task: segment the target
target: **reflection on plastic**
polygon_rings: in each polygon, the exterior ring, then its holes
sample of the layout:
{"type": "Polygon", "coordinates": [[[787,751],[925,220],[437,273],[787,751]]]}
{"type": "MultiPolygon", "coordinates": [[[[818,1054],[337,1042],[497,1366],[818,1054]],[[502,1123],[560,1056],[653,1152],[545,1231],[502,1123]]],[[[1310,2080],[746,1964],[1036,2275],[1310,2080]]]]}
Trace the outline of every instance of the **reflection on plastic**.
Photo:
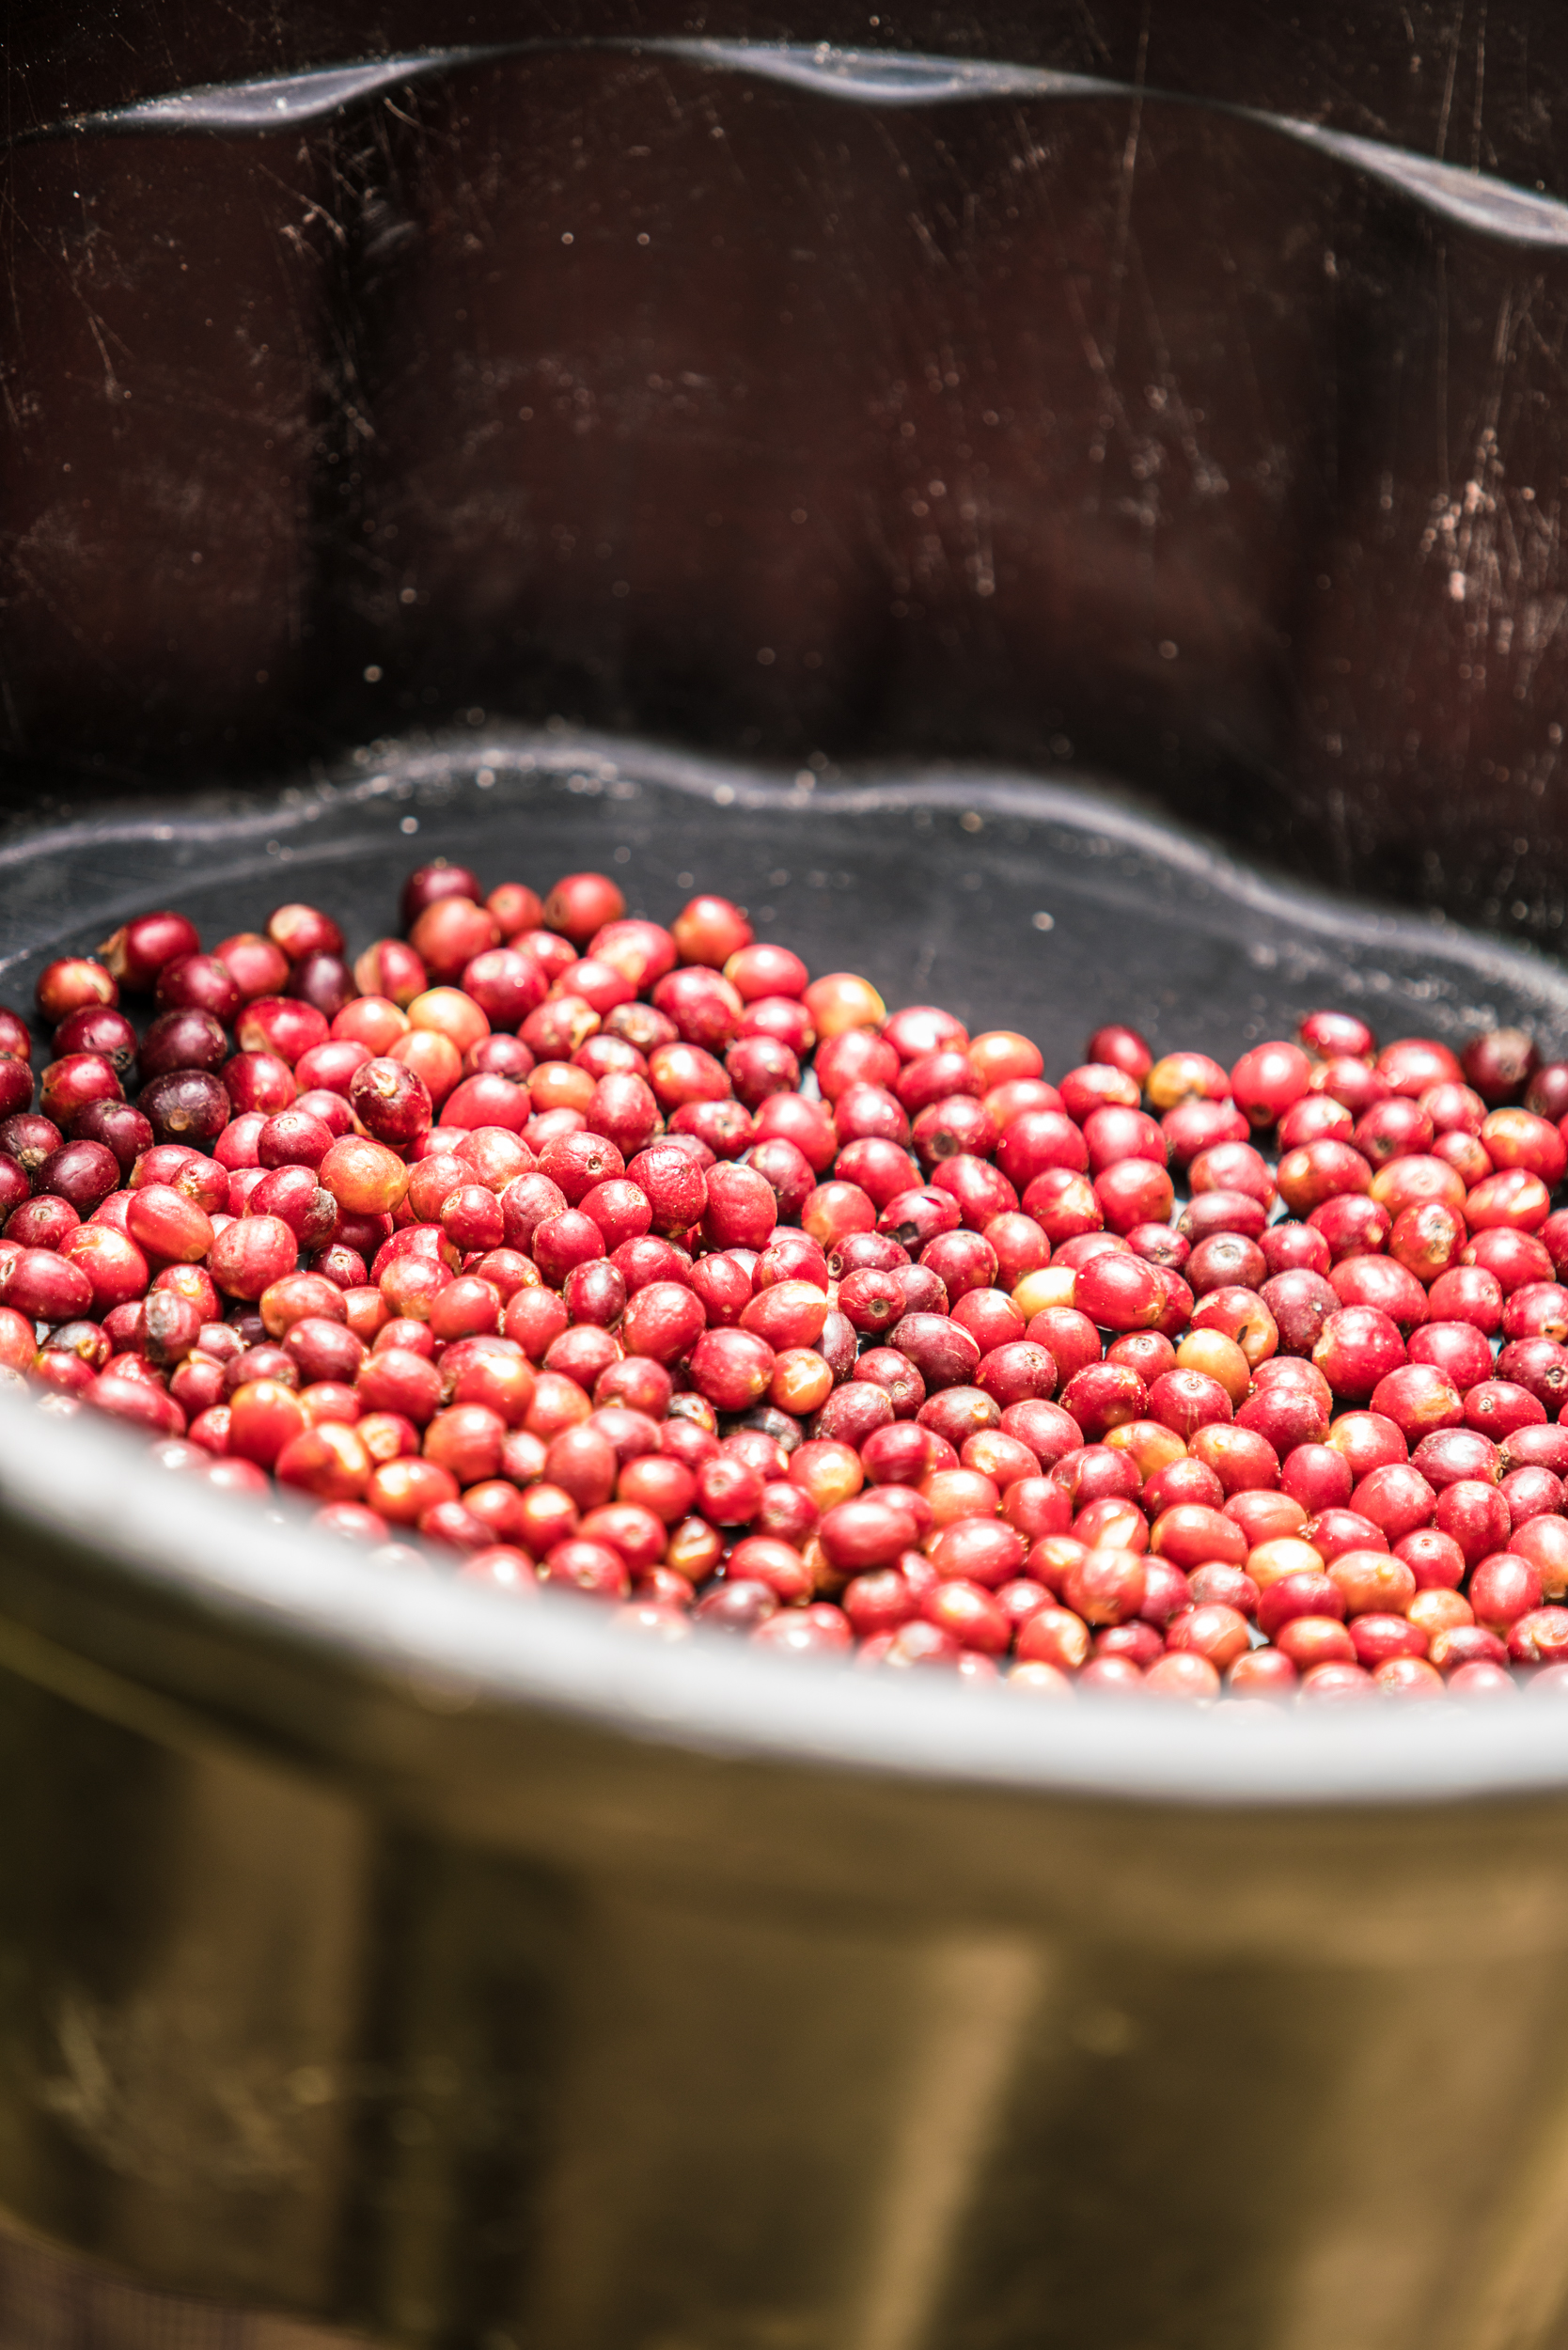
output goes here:
{"type": "Polygon", "coordinates": [[[1475,170],[1291,117],[1137,86],[1120,81],[1020,65],[902,53],[864,52],[832,46],[678,38],[648,40],[533,40],[436,49],[169,93],[56,125],[57,131],[257,133],[321,118],[385,89],[492,59],[589,47],[666,55],[720,70],[747,73],[855,103],[908,106],[1017,97],[1058,99],[1128,97],[1143,102],[1201,107],[1252,123],[1309,147],[1468,230],[1516,244],[1568,249],[1568,204],[1475,170]]]}

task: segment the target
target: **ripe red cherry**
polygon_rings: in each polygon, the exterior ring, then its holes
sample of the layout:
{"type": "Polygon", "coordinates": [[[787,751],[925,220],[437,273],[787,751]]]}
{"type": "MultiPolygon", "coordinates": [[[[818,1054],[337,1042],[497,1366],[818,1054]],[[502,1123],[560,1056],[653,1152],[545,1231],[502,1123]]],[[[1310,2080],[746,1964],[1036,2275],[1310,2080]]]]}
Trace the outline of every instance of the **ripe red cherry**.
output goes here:
{"type": "Polygon", "coordinates": [[[50,1154],[39,1166],[36,1180],[39,1192],[58,1196],[85,1218],[118,1185],[121,1170],[116,1152],[99,1141],[77,1137],[50,1154]]]}
{"type": "MultiPolygon", "coordinates": [[[[1175,1198],[1172,1183],[1163,1165],[1155,1165],[1141,1157],[1128,1157],[1106,1167],[1092,1181],[1095,1197],[1107,1230],[1124,1235],[1145,1225],[1163,1225],[1169,1214],[1175,1198]]],[[[1233,1229],[1235,1220],[1233,1215],[1226,1219],[1233,1229]]]]}
{"type": "Polygon", "coordinates": [[[288,994],[319,1010],[331,1022],[356,995],[357,991],[350,967],[339,955],[321,951],[305,956],[293,964],[288,986],[288,994]]]}
{"type": "Polygon", "coordinates": [[[135,1065],[137,1043],[135,1029],[122,1011],[106,1005],[92,1005],[71,1014],[56,1030],[53,1049],[55,1059],[66,1059],[84,1053],[97,1054],[108,1061],[123,1083],[131,1074],[135,1065]]]}
{"type": "Polygon", "coordinates": [[[32,1100],[34,1088],[32,1072],[25,1058],[10,1055],[0,1055],[0,1120],[25,1110],[32,1100]]]}
{"type": "Polygon", "coordinates": [[[1350,1306],[1328,1313],[1312,1350],[1312,1358],[1337,1397],[1344,1401],[1364,1402],[1388,1374],[1398,1370],[1406,1360],[1405,1346],[1397,1327],[1387,1314],[1368,1306],[1350,1306]]]}
{"type": "MultiPolygon", "coordinates": [[[[706,1200],[702,1214],[703,1234],[711,1246],[723,1249],[737,1247],[764,1248],[777,1221],[777,1202],[772,1188],[763,1176],[750,1167],[721,1165],[711,1169],[706,1179],[706,1200]]],[[[635,1181],[641,1160],[635,1162],[632,1171],[635,1181]]]]}
{"type": "Polygon", "coordinates": [[[1307,1092],[1311,1072],[1310,1060],[1300,1046],[1282,1042],[1261,1044],[1245,1053],[1231,1071],[1231,1089],[1238,1107],[1255,1127],[1269,1127],[1307,1092]]]}
{"type": "Polygon", "coordinates": [[[113,1008],[118,1001],[118,988],[115,978],[105,965],[88,957],[69,957],[49,964],[40,974],[36,986],[36,1000],[41,1019],[55,1028],[78,1012],[97,1008],[113,1008]]]}
{"type": "Polygon", "coordinates": [[[1392,1093],[1416,1097],[1437,1084],[1463,1082],[1464,1071],[1450,1049],[1431,1039],[1413,1038],[1397,1041],[1383,1048],[1376,1060],[1375,1072],[1392,1093]]]}
{"type": "Polygon", "coordinates": [[[660,1364],[677,1363],[688,1355],[706,1328],[704,1307],[688,1285],[666,1279],[656,1279],[635,1290],[629,1297],[619,1334],[627,1355],[648,1355],[660,1364]]]}
{"type": "Polygon", "coordinates": [[[143,1083],[175,1070],[199,1069],[218,1071],[228,1058],[228,1045],[221,1024],[211,1014],[198,1009],[166,1011],[152,1022],[142,1041],[137,1057],[138,1071],[143,1083]]]}
{"type": "Polygon", "coordinates": [[[1323,1059],[1371,1055],[1376,1049],[1376,1039],[1371,1028],[1356,1015],[1330,1010],[1318,1010],[1306,1014],[1297,1026],[1297,1040],[1309,1053],[1323,1059]]]}
{"type": "Polygon", "coordinates": [[[227,1124],[230,1112],[229,1097],[218,1076],[199,1070],[181,1069],[158,1077],[138,1093],[137,1107],[148,1120],[158,1143],[177,1142],[204,1147],[213,1142],[227,1124]]]}
{"type": "Polygon", "coordinates": [[[965,1052],[957,1046],[935,1050],[904,1064],[893,1085],[896,1098],[912,1119],[934,1104],[955,1098],[978,1097],[981,1087],[965,1052]]]}
{"type": "Polygon", "coordinates": [[[326,1041],[330,1026],[325,1015],[310,1004],[283,995],[253,999],[243,1010],[235,1026],[236,1038],[243,1053],[273,1055],[290,1068],[309,1050],[326,1041]]]}
{"type": "Polygon", "coordinates": [[[1504,1104],[1521,1095],[1537,1067],[1539,1058],[1534,1042],[1525,1031],[1511,1026],[1487,1031],[1468,1041],[1462,1057],[1464,1077],[1490,1106],[1504,1104]]]}
{"type": "Polygon", "coordinates": [[[1062,1244],[1075,1238],[1103,1230],[1104,1220],[1100,1205],[1089,1180],[1063,1169],[1047,1169],[1030,1183],[1023,1195],[1022,1209],[1041,1225],[1053,1250],[1059,1254],[1062,1244]]]}
{"type": "MultiPolygon", "coordinates": [[[[810,1014],[804,1003],[780,995],[748,999],[736,1033],[738,1039],[765,1036],[783,1045],[802,1058],[816,1041],[816,1030],[810,1014]]],[[[726,965],[727,978],[731,966],[726,965]]]]}
{"type": "Polygon", "coordinates": [[[336,1139],[332,1130],[321,1120],[296,1106],[265,1119],[256,1138],[257,1163],[265,1169],[294,1167],[318,1167],[336,1139]]]}
{"type": "Polygon", "coordinates": [[[287,984],[290,969],[289,958],[274,941],[257,932],[240,932],[222,940],[212,950],[213,959],[222,964],[235,984],[242,1000],[280,993],[287,984]]]}
{"type": "Polygon", "coordinates": [[[650,1230],[652,1210],[646,1195],[636,1184],[623,1179],[598,1183],[583,1195],[578,1204],[597,1223],[604,1238],[606,1250],[612,1254],[624,1242],[640,1236],[650,1230]]]}
{"type": "Polygon", "coordinates": [[[1479,1625],[1504,1637],[1514,1623],[1542,1605],[1541,1575],[1529,1559],[1506,1551],[1483,1559],[1472,1572],[1467,1593],[1479,1625]]]}
{"type": "Polygon", "coordinates": [[[1084,1063],[1113,1067],[1140,1086],[1152,1068],[1153,1057],[1148,1044],[1137,1030],[1123,1026],[1111,1025],[1095,1030],[1087,1041],[1084,1050],[1084,1063]]]}
{"type": "Polygon", "coordinates": [[[509,947],[482,949],[462,969],[461,987],[484,1011],[494,1029],[511,1031],[546,998],[549,981],[535,959],[509,947]]]}
{"type": "Polygon", "coordinates": [[[177,957],[199,952],[200,939],[196,928],[184,916],[165,911],[141,915],[120,928],[97,951],[118,984],[133,993],[149,992],[164,965],[177,957]]]}
{"type": "Polygon", "coordinates": [[[691,1350],[690,1371],[698,1389],[721,1412],[743,1412],[761,1400],[773,1377],[774,1349],[754,1334],[739,1329],[708,1330],[691,1350]]]}
{"type": "Polygon", "coordinates": [[[23,1247],[0,1251],[0,1303],[28,1320],[60,1324],[86,1317],[93,1302],[93,1288],[86,1273],[76,1263],[48,1248],[23,1247]]]}
{"type": "Polygon", "coordinates": [[[1311,1089],[1342,1105],[1356,1120],[1374,1103],[1386,1103],[1391,1089],[1364,1061],[1341,1057],[1339,1060],[1322,1060],[1311,1074],[1311,1089]]]}
{"type": "Polygon", "coordinates": [[[1446,1534],[1457,1544],[1468,1568],[1507,1545],[1512,1527],[1512,1514],[1507,1498],[1491,1481],[1475,1479],[1460,1479],[1445,1486],[1438,1494],[1435,1520],[1435,1530],[1446,1534]]]}
{"type": "Polygon", "coordinates": [[[912,1062],[928,1054],[945,1048],[966,1049],[969,1033],[956,1016],[942,1008],[931,1005],[911,1005],[899,1010],[882,1023],[882,1035],[904,1063],[912,1062]]]}
{"type": "MultiPolygon", "coordinates": [[[[65,1128],[93,1103],[120,1101],[122,1094],[120,1080],[110,1061],[94,1053],[83,1052],[50,1063],[43,1072],[39,1087],[39,1112],[53,1124],[65,1128]]],[[[32,1096],[30,1073],[23,1071],[28,1081],[17,1098],[24,1102],[32,1096]]],[[[21,1063],[0,1060],[0,1080],[9,1068],[23,1069],[21,1063]]],[[[0,1103],[6,1097],[0,1087],[0,1103]]]]}
{"type": "Polygon", "coordinates": [[[1356,1121],[1350,1110],[1326,1090],[1312,1089],[1291,1106],[1279,1120],[1278,1138],[1279,1150],[1284,1152],[1325,1136],[1350,1141],[1356,1121]]]}
{"type": "MultiPolygon", "coordinates": [[[[919,1168],[910,1155],[890,1142],[873,1137],[848,1145],[838,1156],[834,1170],[841,1181],[855,1184],[871,1201],[881,1216],[898,1200],[918,1189],[919,1168]]],[[[777,1194],[781,1217],[798,1214],[807,1196],[815,1186],[815,1173],[793,1145],[776,1138],[762,1142],[749,1152],[748,1163],[767,1177],[777,1194]],[[788,1161],[782,1153],[793,1153],[788,1161]]]]}
{"type": "Polygon", "coordinates": [[[895,1047],[872,1029],[852,1028],[827,1039],[819,1047],[813,1064],[823,1097],[834,1104],[853,1086],[864,1084],[886,1089],[893,1086],[902,1065],[895,1047]]]}
{"type": "MultiPolygon", "coordinates": [[[[501,926],[488,908],[454,892],[431,902],[417,917],[410,930],[409,944],[436,985],[454,985],[468,967],[501,945],[501,926]]],[[[533,994],[537,1002],[544,992],[541,986],[533,994]]]]}
{"type": "Polygon", "coordinates": [[[1160,1120],[1173,1165],[1184,1167],[1206,1149],[1227,1141],[1247,1140],[1251,1131],[1247,1120],[1234,1105],[1224,1099],[1186,1098],[1166,1110],[1160,1120]]]}
{"type": "Polygon", "coordinates": [[[1557,1060],[1537,1068],[1526,1090],[1525,1106],[1535,1114],[1556,1121],[1568,1112],[1568,1061],[1557,1060]]]}
{"type": "Polygon", "coordinates": [[[597,1184],[620,1180],[626,1171],[621,1154],[612,1141],[585,1128],[549,1144],[539,1158],[539,1172],[557,1184],[569,1205],[577,1206],[597,1184]]]}
{"type": "Polygon", "coordinates": [[[1220,1231],[1197,1243],[1181,1269],[1190,1290],[1205,1303],[1199,1326],[1220,1326],[1215,1319],[1219,1306],[1210,1303],[1232,1292],[1257,1293],[1266,1277],[1266,1261],[1257,1243],[1235,1231],[1220,1231]]]}
{"type": "Polygon", "coordinates": [[[1417,1100],[1397,1095],[1373,1104],[1357,1121],[1353,1136],[1354,1146],[1375,1169],[1400,1158],[1430,1152],[1435,1137],[1432,1120],[1417,1100]]]}
{"type": "Polygon", "coordinates": [[[1261,1202],[1265,1209],[1271,1209],[1276,1197],[1276,1185],[1266,1160],[1249,1143],[1227,1142],[1212,1146],[1193,1158],[1189,1170],[1189,1187],[1194,1194],[1216,1190],[1241,1193],[1261,1202]]]}
{"type": "Polygon", "coordinates": [[[1480,1140],[1496,1169],[1521,1168],[1538,1175],[1549,1188],[1559,1183],[1568,1165],[1568,1148],[1557,1126],[1525,1109],[1504,1108],[1494,1111],[1482,1124],[1480,1140]]]}
{"type": "Polygon", "coordinates": [[[541,908],[544,927],[562,933],[580,947],[586,945],[595,932],[622,916],[626,908],[623,894],[610,878],[593,871],[571,874],[556,882],[541,908]]]}
{"type": "Polygon", "coordinates": [[[1024,1112],[1004,1128],[996,1150],[996,1165],[1015,1184],[1026,1187],[1047,1170],[1062,1169],[1080,1174],[1089,1170],[1089,1149],[1081,1129],[1063,1111],[1043,1109],[1024,1112]]]}
{"type": "Polygon", "coordinates": [[[1436,1135],[1461,1134],[1478,1137],[1485,1121],[1487,1105],[1477,1092],[1466,1085],[1441,1084],[1429,1089],[1419,1097],[1419,1105],[1429,1118],[1436,1135]]]}
{"type": "Polygon", "coordinates": [[[1076,1308],[1102,1327],[1122,1332],[1149,1327],[1159,1321],[1165,1300],[1154,1268],[1130,1252],[1105,1250],[1075,1272],[1074,1295],[1076,1308]]]}
{"type": "Polygon", "coordinates": [[[32,1185],[26,1171],[18,1160],[8,1154],[0,1154],[0,1223],[8,1217],[31,1196],[32,1185]]]}
{"type": "Polygon", "coordinates": [[[60,1147],[63,1137],[60,1128],[47,1116],[24,1112],[7,1119],[0,1126],[0,1149],[18,1163],[31,1180],[48,1155],[60,1147]]]}
{"type": "Polygon", "coordinates": [[[160,1012],[180,1010],[200,1010],[226,1026],[236,1017],[245,997],[226,964],[216,955],[194,954],[177,957],[160,969],[154,990],[154,1001],[160,1012]]]}
{"type": "Polygon", "coordinates": [[[293,964],[319,953],[341,955],[344,940],[338,925],[321,910],[305,903],[290,902],[275,908],[267,922],[267,935],[293,964]]]}
{"type": "MultiPolygon", "coordinates": [[[[415,870],[405,880],[400,898],[400,916],[405,929],[411,928],[428,907],[449,896],[482,902],[482,885],[472,870],[439,858],[415,870]]],[[[520,893],[529,913],[539,903],[531,890],[520,893]]],[[[522,917],[512,927],[524,927],[522,917]]],[[[493,908],[499,919],[500,908],[493,908]]]]}
{"type": "Polygon", "coordinates": [[[54,1250],[59,1248],[79,1226],[80,1219],[75,1209],[60,1197],[39,1197],[25,1201],[12,1212],[7,1226],[8,1240],[14,1246],[54,1250]]]}
{"type": "Polygon", "coordinates": [[[747,1005],[769,999],[794,1000],[803,995],[810,976],[805,964],[791,949],[768,944],[752,944],[740,948],[725,963],[725,974],[747,1005]]]}
{"type": "Polygon", "coordinates": [[[738,1040],[726,1056],[725,1068],[742,1103],[754,1109],[773,1093],[797,1091],[800,1080],[800,1064],[794,1053],[779,1041],[763,1035],[738,1040]]]}
{"type": "Polygon", "coordinates": [[[753,933],[749,920],[729,900],[715,896],[698,896],[689,901],[669,927],[682,959],[685,964],[719,967],[751,945],[753,933]]]}
{"type": "Polygon", "coordinates": [[[355,1070],[349,1085],[349,1102],[368,1133],[382,1142],[397,1145],[410,1142],[431,1124],[433,1110],[428,1088],[414,1070],[389,1058],[373,1058],[355,1070]]]}

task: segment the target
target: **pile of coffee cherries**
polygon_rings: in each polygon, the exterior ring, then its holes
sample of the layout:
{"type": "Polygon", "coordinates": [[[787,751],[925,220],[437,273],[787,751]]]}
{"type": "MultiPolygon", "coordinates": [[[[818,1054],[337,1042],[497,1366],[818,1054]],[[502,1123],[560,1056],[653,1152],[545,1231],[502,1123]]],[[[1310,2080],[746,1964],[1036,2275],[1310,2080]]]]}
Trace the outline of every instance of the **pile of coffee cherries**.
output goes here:
{"type": "Polygon", "coordinates": [[[152,911],[40,975],[37,1011],[54,1037],[36,1101],[28,1024],[0,1010],[0,1364],[59,1415],[93,1409],[146,1431],[166,1467],[246,1496],[283,1488],[315,1502],[315,1522],[392,1564],[431,1565],[522,1599],[548,1584],[607,1606],[616,1625],[671,1640],[708,1626],[788,1655],[849,1655],[859,1668],[923,1667],[1051,1700],[1084,1691],[1312,1702],[1567,1692],[1568,1211],[1551,1207],[1568,1163],[1568,1062],[1543,1065],[1522,1032],[1378,1043],[1359,1017],[1324,1010],[1226,1068],[1197,1050],[1154,1057],[1133,1029],[1105,1026],[1055,1085],[1034,1042],[919,1005],[892,1012],[858,975],[818,977],[721,897],[695,897],[668,926],[631,916],[613,880],[578,872],[540,897],[442,861],[409,876],[403,927],[349,962],[335,921],[297,902],[207,950],[183,915],[152,911]]]}

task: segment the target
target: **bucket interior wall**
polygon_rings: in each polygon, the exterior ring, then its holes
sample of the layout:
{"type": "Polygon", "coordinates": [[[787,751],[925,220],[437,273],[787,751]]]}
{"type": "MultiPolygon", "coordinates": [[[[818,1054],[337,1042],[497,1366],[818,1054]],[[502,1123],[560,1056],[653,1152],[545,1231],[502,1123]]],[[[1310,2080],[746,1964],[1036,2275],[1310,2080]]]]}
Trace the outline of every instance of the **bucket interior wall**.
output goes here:
{"type": "Polygon", "coordinates": [[[120,44],[41,12],[14,53],[5,454],[4,744],[12,802],[282,769],[464,715],[579,722],[828,774],[870,758],[941,755],[1114,771],[1171,808],[1298,870],[1553,941],[1561,923],[1560,426],[1555,390],[1568,227],[1553,131],[1568,54],[1557,13],[1537,5],[1474,29],[1432,6],[1268,24],[1238,6],[783,21],[734,7],[697,21],[603,8],[521,28],[492,8],[447,25],[412,8],[189,29],[146,1],[120,44]]]}

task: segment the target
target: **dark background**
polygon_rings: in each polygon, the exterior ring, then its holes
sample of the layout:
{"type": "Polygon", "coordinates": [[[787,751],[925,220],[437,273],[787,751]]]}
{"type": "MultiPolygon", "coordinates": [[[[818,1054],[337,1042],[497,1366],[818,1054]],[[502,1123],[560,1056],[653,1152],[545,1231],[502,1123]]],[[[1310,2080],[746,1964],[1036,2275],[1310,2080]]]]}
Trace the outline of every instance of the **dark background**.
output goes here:
{"type": "Polygon", "coordinates": [[[1565,904],[1562,376],[1568,255],[1477,236],[1220,107],[1233,102],[1310,119],[1568,196],[1568,16],[1542,1],[1282,9],[1225,0],[1090,0],[1026,8],[571,8],[149,5],[33,8],[8,26],[0,362],[0,794],[16,809],[332,767],[354,743],[487,720],[559,718],[834,776],[865,761],[956,756],[1058,773],[1093,766],[1280,865],[1557,944],[1565,904]],[[160,92],[439,43],[688,34],[840,42],[1044,64],[1122,82],[1144,95],[880,108],[652,55],[574,49],[457,68],[299,128],[229,137],[112,133],[68,119],[160,92]]]}

